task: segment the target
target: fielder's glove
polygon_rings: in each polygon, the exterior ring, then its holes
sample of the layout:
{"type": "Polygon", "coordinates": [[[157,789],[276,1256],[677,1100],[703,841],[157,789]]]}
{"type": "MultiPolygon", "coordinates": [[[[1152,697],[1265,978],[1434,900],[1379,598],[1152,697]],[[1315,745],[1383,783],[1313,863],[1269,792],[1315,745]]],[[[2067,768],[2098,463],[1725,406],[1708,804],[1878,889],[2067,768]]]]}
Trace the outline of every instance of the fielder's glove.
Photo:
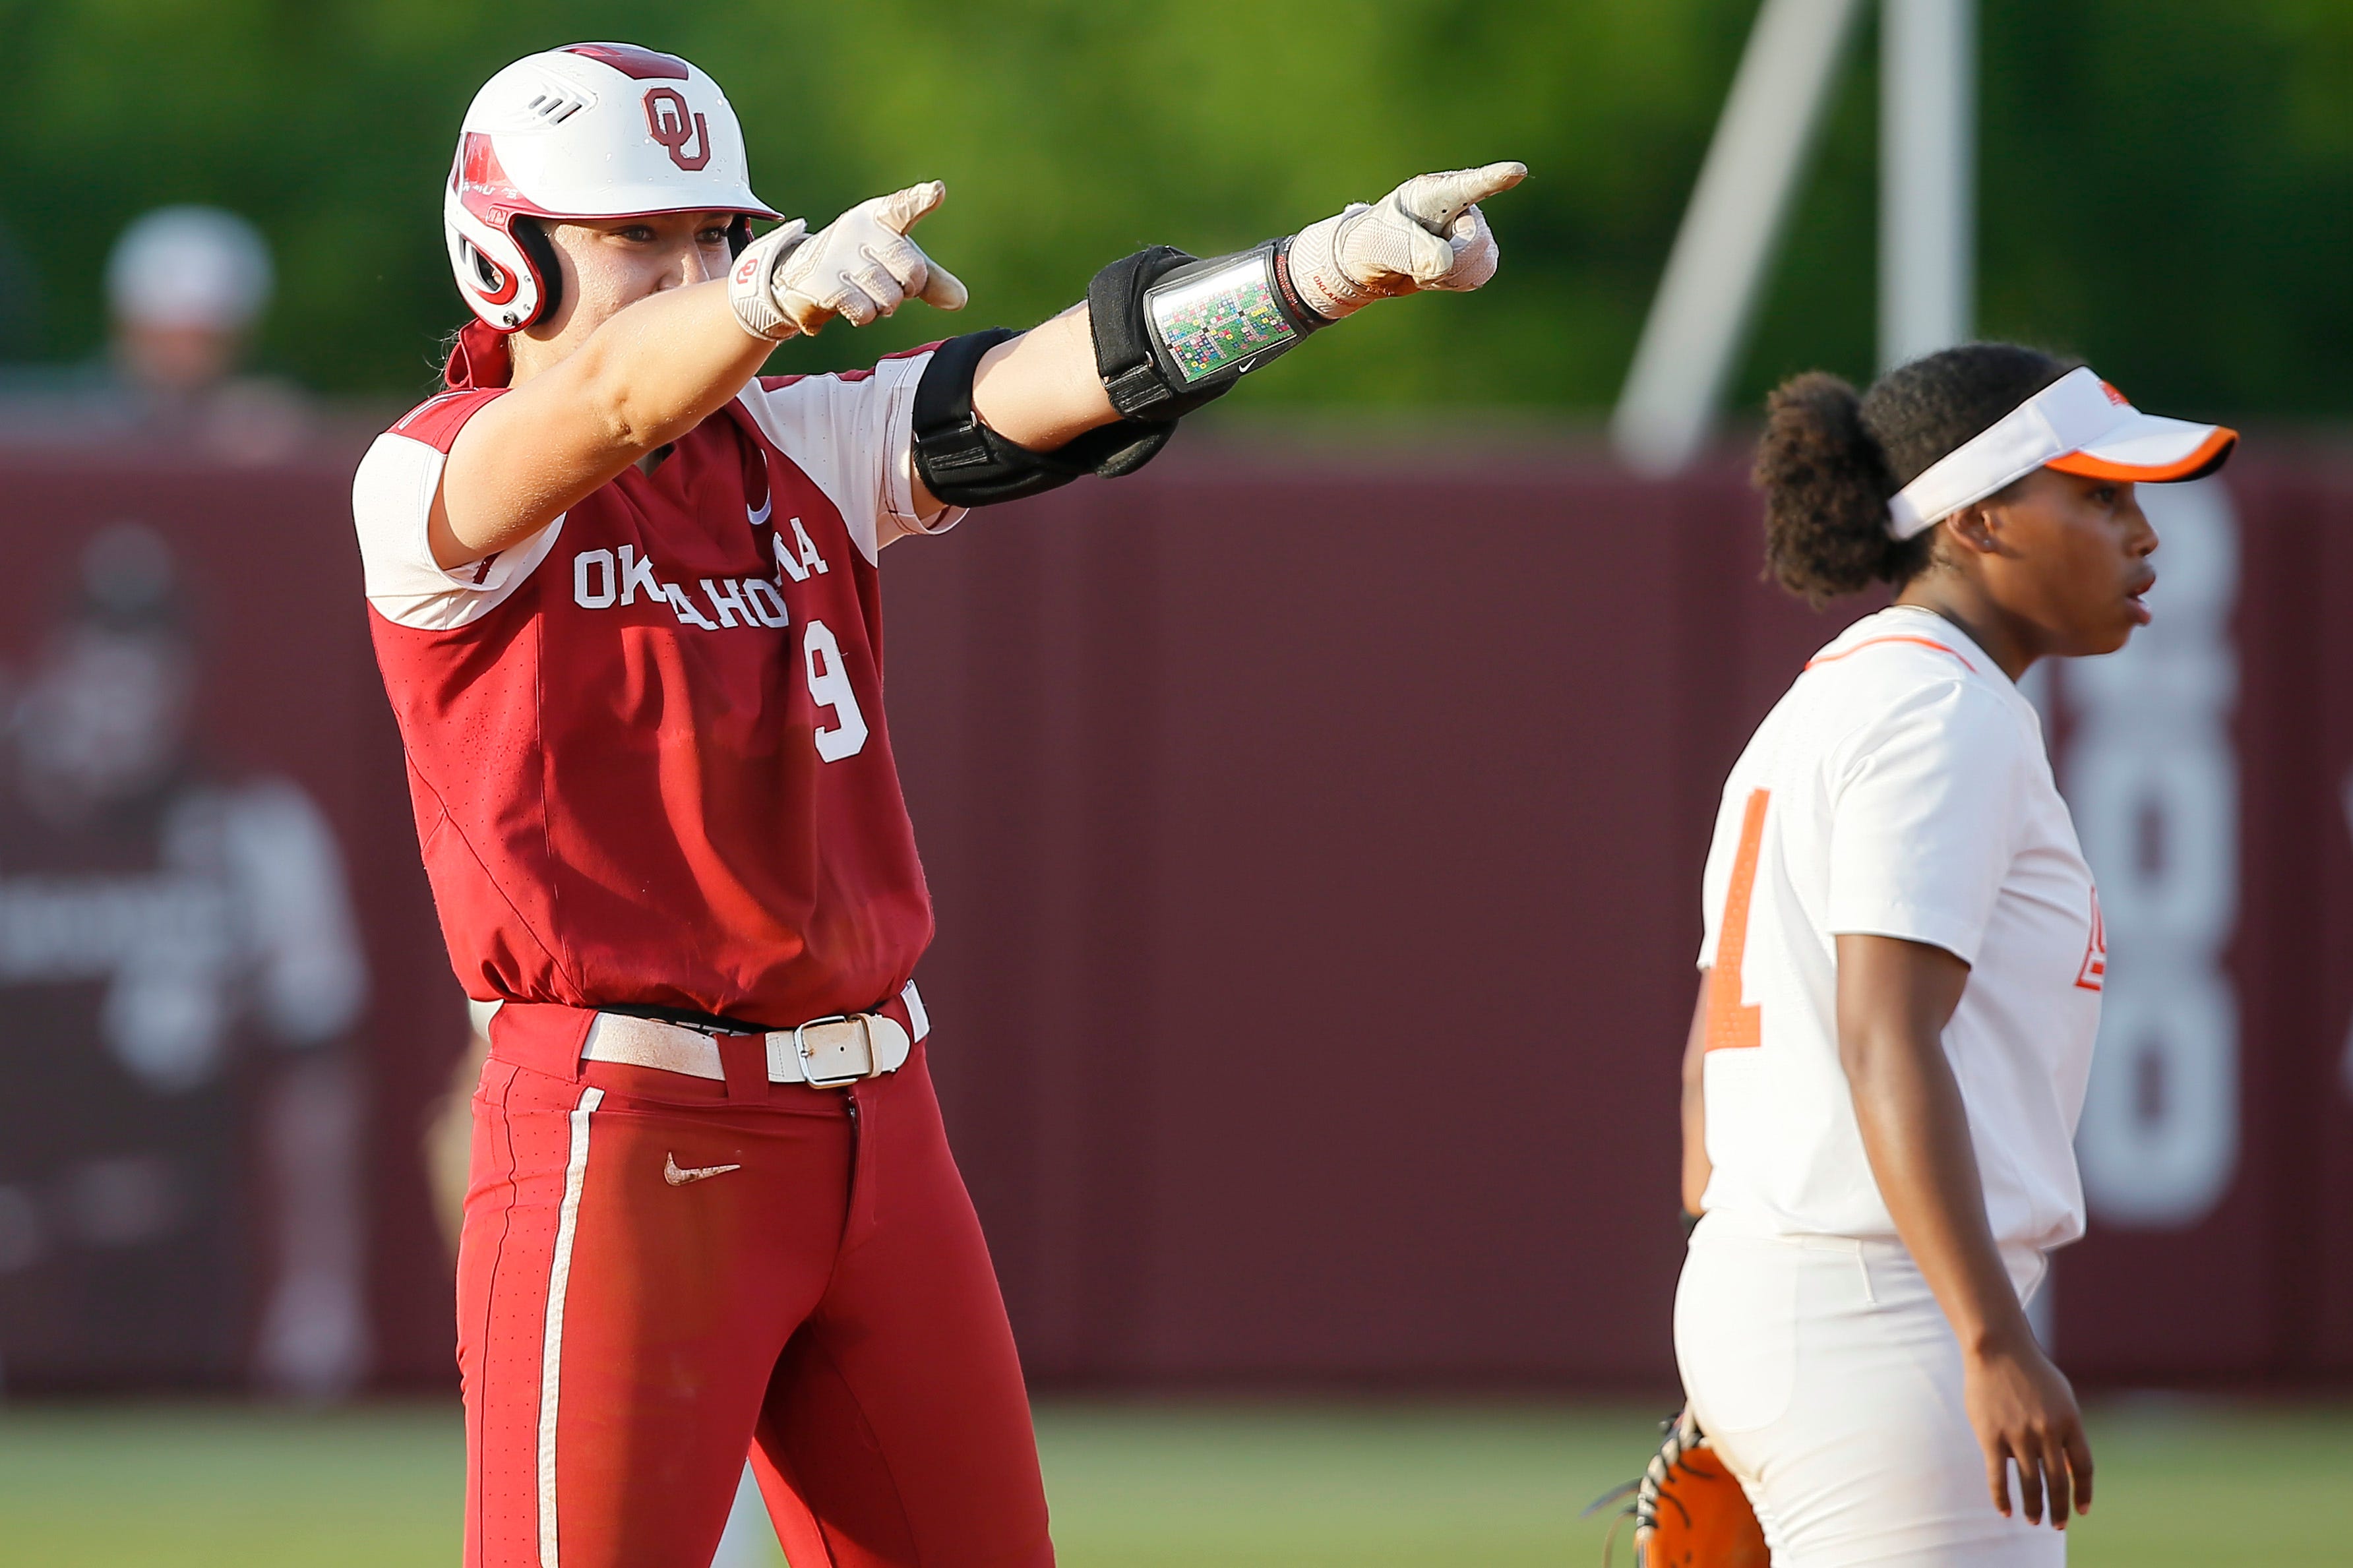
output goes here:
{"type": "Polygon", "coordinates": [[[1353,204],[1340,214],[1310,226],[1294,237],[1288,254],[1289,275],[1303,301],[1326,320],[1337,320],[1379,299],[1426,289],[1470,290],[1491,279],[1498,264],[1498,247],[1477,202],[1517,185],[1526,175],[1525,164],[1504,161],[1474,169],[1422,174],[1407,181],[1376,205],[1353,204]]]}
{"type": "Polygon", "coordinates": [[[812,236],[797,218],[765,235],[744,250],[730,272],[730,301],[742,326],[754,335],[777,340],[815,333],[838,316],[858,327],[890,315],[908,298],[917,298],[944,310],[960,310],[969,300],[965,285],[908,238],[906,230],[942,202],[945,186],[936,180],[862,202],[812,236]]]}
{"type": "Polygon", "coordinates": [[[1767,1568],[1770,1554],[1743,1487],[1709,1448],[1706,1438],[1688,1407],[1662,1425],[1663,1441],[1641,1479],[1612,1490],[1584,1510],[1588,1515],[1612,1501],[1632,1496],[1620,1517],[1633,1519],[1636,1568],[1767,1568]]]}

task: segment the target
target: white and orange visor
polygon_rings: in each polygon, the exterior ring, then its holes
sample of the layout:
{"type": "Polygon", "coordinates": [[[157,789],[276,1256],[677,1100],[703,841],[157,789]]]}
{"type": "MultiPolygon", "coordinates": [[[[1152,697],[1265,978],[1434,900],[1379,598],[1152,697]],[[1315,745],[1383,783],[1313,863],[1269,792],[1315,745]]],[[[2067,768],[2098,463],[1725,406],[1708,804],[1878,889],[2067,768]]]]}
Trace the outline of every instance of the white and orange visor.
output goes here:
{"type": "Polygon", "coordinates": [[[2144,414],[2086,366],[2060,378],[1905,486],[1889,503],[1888,532],[1897,540],[1908,540],[1969,505],[1996,494],[2041,467],[2093,478],[2140,482],[2168,482],[2197,479],[2219,469],[2239,440],[2235,430],[2144,414]]]}

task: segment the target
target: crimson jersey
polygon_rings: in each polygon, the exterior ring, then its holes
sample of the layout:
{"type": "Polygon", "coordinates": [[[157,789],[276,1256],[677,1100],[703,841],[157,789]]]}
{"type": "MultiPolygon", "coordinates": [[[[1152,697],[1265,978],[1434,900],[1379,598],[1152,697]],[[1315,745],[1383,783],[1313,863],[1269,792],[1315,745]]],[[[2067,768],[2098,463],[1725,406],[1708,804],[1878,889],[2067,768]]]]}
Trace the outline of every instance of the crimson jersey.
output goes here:
{"type": "Polygon", "coordinates": [[[470,995],[584,1006],[656,1005],[780,1026],[877,1005],[907,982],[933,931],[930,906],[882,717],[879,548],[926,525],[913,515],[909,421],[924,352],[845,374],[761,379],[685,437],[649,474],[632,467],[525,542],[456,573],[437,567],[426,541],[427,515],[450,445],[470,417],[503,392],[502,346],[474,331],[451,363],[452,391],[422,404],[377,438],[354,478],[354,500],[375,651],[405,743],[419,839],[453,963],[470,995]]]}

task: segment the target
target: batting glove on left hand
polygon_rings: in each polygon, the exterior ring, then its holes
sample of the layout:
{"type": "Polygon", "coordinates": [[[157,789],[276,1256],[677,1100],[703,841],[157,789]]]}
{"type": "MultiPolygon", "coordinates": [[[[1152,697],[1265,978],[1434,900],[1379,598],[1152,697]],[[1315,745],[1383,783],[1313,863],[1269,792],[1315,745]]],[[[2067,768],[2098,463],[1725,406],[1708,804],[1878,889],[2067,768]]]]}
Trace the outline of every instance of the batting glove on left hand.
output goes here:
{"type": "Polygon", "coordinates": [[[918,298],[944,310],[960,310],[968,300],[968,290],[954,274],[930,259],[906,231],[942,202],[945,189],[941,182],[930,182],[860,203],[813,236],[798,219],[763,237],[742,254],[730,272],[730,300],[739,321],[752,334],[779,340],[816,332],[838,316],[859,327],[892,314],[907,298],[918,298]]]}
{"type": "Polygon", "coordinates": [[[1477,289],[1493,277],[1499,262],[1496,243],[1477,202],[1517,185],[1527,174],[1525,163],[1500,161],[1479,168],[1423,174],[1402,184],[1375,205],[1357,204],[1302,231],[1292,242],[1287,261],[1293,284],[1307,305],[1327,320],[1337,320],[1379,299],[1426,289],[1466,290],[1477,289]]]}

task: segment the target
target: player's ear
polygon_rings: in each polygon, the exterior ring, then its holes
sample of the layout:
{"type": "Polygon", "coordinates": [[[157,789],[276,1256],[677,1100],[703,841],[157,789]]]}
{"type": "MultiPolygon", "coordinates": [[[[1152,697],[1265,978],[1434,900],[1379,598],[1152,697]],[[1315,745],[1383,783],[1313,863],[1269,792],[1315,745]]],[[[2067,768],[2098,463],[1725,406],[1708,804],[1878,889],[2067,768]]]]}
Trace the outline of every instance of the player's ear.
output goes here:
{"type": "Polygon", "coordinates": [[[1993,518],[1994,501],[1989,500],[1975,503],[1945,520],[1941,525],[1950,544],[1968,553],[1990,554],[2000,552],[2000,548],[1993,518]]]}

